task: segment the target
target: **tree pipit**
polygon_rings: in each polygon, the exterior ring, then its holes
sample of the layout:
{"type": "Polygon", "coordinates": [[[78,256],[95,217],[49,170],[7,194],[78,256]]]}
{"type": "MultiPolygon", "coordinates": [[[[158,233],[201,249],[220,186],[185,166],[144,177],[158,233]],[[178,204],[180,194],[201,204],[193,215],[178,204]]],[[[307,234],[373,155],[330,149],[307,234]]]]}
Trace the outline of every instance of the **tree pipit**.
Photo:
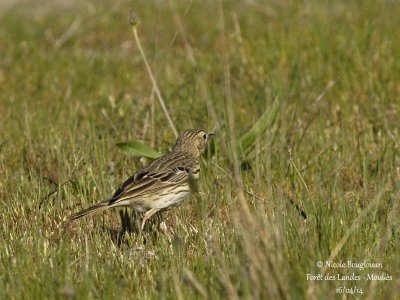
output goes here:
{"type": "Polygon", "coordinates": [[[214,134],[208,133],[203,130],[195,129],[185,131],[180,134],[172,151],[165,155],[158,158],[144,168],[136,172],[123,183],[116,191],[112,197],[70,216],[67,220],[70,222],[93,213],[116,207],[131,207],[137,212],[144,213],[141,226],[142,231],[147,220],[156,213],[180,206],[183,200],[189,195],[191,182],[199,177],[200,169],[200,156],[204,151],[209,140],[214,134]]]}

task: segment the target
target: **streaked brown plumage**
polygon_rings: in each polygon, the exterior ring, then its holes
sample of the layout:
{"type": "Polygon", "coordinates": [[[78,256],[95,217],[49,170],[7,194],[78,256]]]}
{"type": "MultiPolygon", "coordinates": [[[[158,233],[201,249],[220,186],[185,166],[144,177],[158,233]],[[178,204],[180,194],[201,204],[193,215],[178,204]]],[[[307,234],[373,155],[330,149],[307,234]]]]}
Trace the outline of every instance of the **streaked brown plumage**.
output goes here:
{"type": "Polygon", "coordinates": [[[191,178],[198,179],[200,170],[200,157],[206,147],[208,141],[213,135],[199,129],[194,129],[185,131],[180,134],[172,151],[169,153],[155,160],[146,167],[136,172],[121,185],[110,199],[100,202],[69,217],[68,220],[72,221],[93,213],[102,211],[109,208],[118,207],[132,207],[136,212],[145,212],[142,223],[142,229],[147,220],[155,213],[179,206],[184,199],[189,195],[191,178]]]}

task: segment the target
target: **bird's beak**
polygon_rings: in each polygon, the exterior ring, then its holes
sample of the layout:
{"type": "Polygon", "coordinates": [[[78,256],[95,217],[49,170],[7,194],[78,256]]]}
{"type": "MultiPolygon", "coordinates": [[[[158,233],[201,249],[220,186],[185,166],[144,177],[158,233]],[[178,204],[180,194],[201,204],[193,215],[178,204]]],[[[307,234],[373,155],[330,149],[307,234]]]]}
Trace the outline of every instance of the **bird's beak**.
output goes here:
{"type": "Polygon", "coordinates": [[[215,134],[213,133],[208,133],[208,138],[211,138],[215,136],[215,134]]]}

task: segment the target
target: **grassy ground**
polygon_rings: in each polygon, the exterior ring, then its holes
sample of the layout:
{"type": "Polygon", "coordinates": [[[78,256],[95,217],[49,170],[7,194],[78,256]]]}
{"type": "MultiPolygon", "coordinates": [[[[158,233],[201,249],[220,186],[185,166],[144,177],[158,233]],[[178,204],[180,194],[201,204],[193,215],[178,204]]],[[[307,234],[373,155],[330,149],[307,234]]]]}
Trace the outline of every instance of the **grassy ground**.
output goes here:
{"type": "Polygon", "coordinates": [[[0,299],[79,298],[205,298],[322,299],[339,298],[398,299],[400,295],[400,230],[399,225],[400,171],[399,140],[400,48],[398,35],[400,6],[396,1],[196,1],[135,1],[135,8],[142,21],[138,28],[140,38],[174,123],[179,130],[198,127],[216,131],[218,135],[205,157],[198,192],[181,207],[163,215],[170,230],[170,239],[156,231],[125,235],[118,244],[112,237],[121,227],[118,211],[113,210],[64,228],[62,220],[72,213],[111,195],[120,183],[147,161],[126,155],[115,146],[119,142],[140,140],[161,152],[167,152],[174,141],[174,136],[159,105],[127,21],[132,1],[99,1],[28,1],[4,2],[1,6],[0,53],[0,299]],[[235,151],[242,138],[265,112],[272,110],[274,98],[278,104],[277,116],[260,131],[246,153],[235,151]],[[393,280],[371,281],[307,280],[307,274],[340,275],[388,274],[393,280]],[[326,260],[383,263],[379,269],[330,268],[319,269],[315,263],[326,260]],[[347,294],[336,293],[343,285],[347,294]],[[300,213],[301,209],[307,216],[307,222],[300,213]]]}

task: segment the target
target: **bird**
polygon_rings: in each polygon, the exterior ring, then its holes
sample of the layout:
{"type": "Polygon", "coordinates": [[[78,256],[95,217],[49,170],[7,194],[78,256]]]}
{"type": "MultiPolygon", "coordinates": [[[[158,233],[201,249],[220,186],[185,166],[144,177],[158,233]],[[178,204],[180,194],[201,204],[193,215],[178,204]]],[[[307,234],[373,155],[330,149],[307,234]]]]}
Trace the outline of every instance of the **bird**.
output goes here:
{"type": "Polygon", "coordinates": [[[115,192],[112,197],[83,210],[68,217],[67,221],[71,222],[86,216],[103,211],[107,209],[119,207],[131,207],[137,212],[144,214],[141,225],[142,231],[147,220],[157,213],[171,209],[180,206],[183,201],[190,193],[190,188],[193,181],[199,178],[200,172],[200,159],[202,154],[206,148],[209,141],[214,135],[201,129],[190,129],[180,133],[171,152],[158,158],[142,169],[139,170],[129,177],[115,192]]]}

